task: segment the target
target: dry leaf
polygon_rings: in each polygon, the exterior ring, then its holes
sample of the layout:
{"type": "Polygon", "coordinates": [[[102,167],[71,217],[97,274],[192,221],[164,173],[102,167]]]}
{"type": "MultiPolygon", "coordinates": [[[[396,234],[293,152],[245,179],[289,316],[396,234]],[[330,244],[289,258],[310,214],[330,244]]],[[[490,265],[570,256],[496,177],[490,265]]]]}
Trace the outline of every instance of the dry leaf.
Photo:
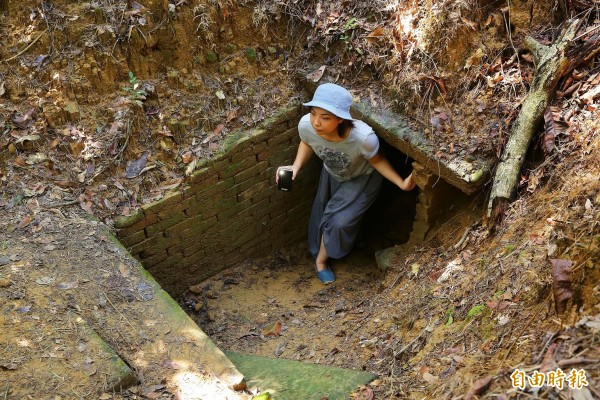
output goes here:
{"type": "Polygon", "coordinates": [[[308,74],[306,77],[309,81],[316,82],[318,82],[321,78],[323,75],[326,68],[327,67],[323,65],[316,70],[308,74]]]}
{"type": "Polygon", "coordinates": [[[542,138],[542,148],[545,154],[547,155],[551,153],[555,146],[554,145],[555,139],[558,135],[562,133],[568,128],[568,124],[564,122],[560,121],[560,110],[553,106],[549,106],[544,113],[544,122],[545,132],[542,138]]]}
{"type": "Polygon", "coordinates": [[[426,372],[425,372],[422,377],[427,383],[431,384],[435,384],[439,382],[439,377],[431,374],[432,373],[426,372]]]}
{"type": "Polygon", "coordinates": [[[26,163],[29,165],[33,165],[38,164],[43,162],[48,158],[46,154],[42,153],[35,153],[26,158],[26,163]]]}
{"type": "Polygon", "coordinates": [[[190,151],[186,151],[182,156],[182,162],[185,164],[187,164],[193,160],[193,153],[190,151]]]}
{"type": "Polygon", "coordinates": [[[540,366],[540,371],[545,373],[555,369],[557,367],[555,359],[555,354],[559,343],[555,342],[549,345],[545,353],[540,366]]]}
{"type": "Polygon", "coordinates": [[[183,182],[183,178],[176,178],[165,181],[160,186],[161,191],[162,190],[171,190],[176,188],[183,182]]]}
{"type": "Polygon", "coordinates": [[[202,144],[205,144],[212,140],[215,137],[221,133],[225,127],[225,124],[218,124],[210,135],[207,136],[202,142],[202,144]]]}
{"type": "Polygon", "coordinates": [[[461,16],[461,18],[462,22],[469,26],[472,30],[476,31],[478,28],[479,27],[477,23],[465,17],[461,16]]]}
{"type": "Polygon", "coordinates": [[[17,138],[17,139],[15,142],[15,144],[21,143],[27,141],[35,141],[40,139],[40,136],[38,135],[25,135],[17,138]]]}
{"type": "Polygon", "coordinates": [[[467,400],[473,399],[474,395],[479,395],[483,393],[488,389],[491,384],[493,380],[492,375],[487,377],[481,378],[474,382],[473,386],[472,386],[467,394],[464,399],[467,400]]]}
{"type": "Polygon", "coordinates": [[[278,321],[277,321],[262,329],[262,334],[266,337],[275,337],[279,336],[282,329],[282,324],[278,321]]]}
{"type": "Polygon", "coordinates": [[[30,224],[32,222],[33,218],[31,215],[27,215],[22,219],[18,225],[19,230],[20,229],[24,228],[30,224]]]}
{"type": "Polygon", "coordinates": [[[383,27],[379,26],[372,31],[368,34],[366,38],[367,40],[368,41],[372,43],[376,41],[384,36],[384,31],[383,27]]]}
{"type": "Polygon", "coordinates": [[[359,396],[361,397],[357,397],[357,400],[373,400],[374,398],[374,393],[373,389],[366,387],[368,388],[364,388],[359,392],[359,396]]]}
{"type": "Polygon", "coordinates": [[[82,152],[85,146],[84,142],[82,141],[76,141],[78,142],[70,143],[69,147],[70,146],[71,153],[75,156],[79,156],[82,152]]]}
{"type": "Polygon", "coordinates": [[[549,261],[552,266],[552,285],[556,311],[558,315],[562,315],[568,302],[572,297],[570,272],[571,272],[572,261],[563,259],[549,259],[549,261]]]}
{"type": "Polygon", "coordinates": [[[55,138],[52,142],[51,141],[50,148],[54,148],[59,145],[62,140],[60,137],[55,138]]]}
{"type": "Polygon", "coordinates": [[[582,101],[586,104],[591,104],[596,97],[600,96],[600,85],[597,85],[597,86],[588,91],[583,95],[581,97],[582,101]]]}
{"type": "Polygon", "coordinates": [[[121,262],[119,266],[119,270],[121,274],[124,278],[128,278],[130,275],[130,271],[125,264],[121,262]]]}
{"type": "Polygon", "coordinates": [[[61,290],[68,290],[73,289],[78,287],[78,282],[62,282],[58,284],[57,283],[57,288],[61,290]]]}
{"type": "Polygon", "coordinates": [[[26,159],[21,156],[17,156],[15,159],[15,164],[22,167],[25,167],[27,164],[26,159]]]}
{"type": "Polygon", "coordinates": [[[50,285],[54,283],[56,278],[44,276],[46,277],[43,277],[36,279],[36,283],[37,283],[40,285],[50,285]]]}
{"type": "Polygon", "coordinates": [[[237,117],[240,107],[235,107],[227,112],[226,124],[228,123],[237,117]]]}
{"type": "Polygon", "coordinates": [[[190,176],[194,171],[196,167],[197,163],[197,159],[195,159],[191,162],[189,163],[185,171],[185,175],[188,176],[190,176]]]}
{"type": "Polygon", "coordinates": [[[139,159],[132,161],[128,162],[126,169],[126,177],[131,179],[139,176],[144,169],[145,168],[148,156],[147,152],[144,152],[139,159]]]}
{"type": "Polygon", "coordinates": [[[163,367],[175,370],[178,370],[182,368],[182,366],[176,362],[171,360],[165,360],[162,365],[163,367]]]}
{"type": "Polygon", "coordinates": [[[525,53],[521,55],[522,59],[523,59],[528,62],[533,63],[533,57],[531,53],[525,53]]]}
{"type": "Polygon", "coordinates": [[[11,116],[11,120],[17,128],[22,129],[26,129],[30,127],[33,123],[37,115],[37,110],[34,108],[30,108],[25,114],[21,115],[14,114],[11,116]]]}
{"type": "Polygon", "coordinates": [[[419,81],[422,82],[429,80],[433,82],[438,88],[444,96],[447,92],[445,85],[443,81],[440,77],[432,75],[420,74],[418,78],[419,81]]]}
{"type": "Polygon", "coordinates": [[[531,193],[533,193],[538,186],[540,182],[540,180],[543,176],[544,172],[543,168],[538,168],[538,169],[531,171],[530,176],[529,174],[528,182],[527,191],[531,193]]]}
{"type": "Polygon", "coordinates": [[[465,64],[464,69],[468,69],[472,66],[474,65],[478,65],[482,62],[481,61],[485,55],[484,50],[480,47],[468,58],[465,64]]]}

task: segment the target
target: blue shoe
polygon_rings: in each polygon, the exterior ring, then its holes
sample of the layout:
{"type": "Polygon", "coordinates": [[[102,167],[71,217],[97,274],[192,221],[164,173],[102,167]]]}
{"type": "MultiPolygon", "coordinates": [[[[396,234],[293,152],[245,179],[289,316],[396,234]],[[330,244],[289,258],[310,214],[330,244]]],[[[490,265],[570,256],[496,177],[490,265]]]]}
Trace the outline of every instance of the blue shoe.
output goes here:
{"type": "Polygon", "coordinates": [[[319,279],[323,284],[327,284],[331,283],[335,281],[335,276],[331,268],[329,263],[327,263],[327,268],[318,272],[317,268],[315,264],[315,272],[316,272],[319,279]]]}

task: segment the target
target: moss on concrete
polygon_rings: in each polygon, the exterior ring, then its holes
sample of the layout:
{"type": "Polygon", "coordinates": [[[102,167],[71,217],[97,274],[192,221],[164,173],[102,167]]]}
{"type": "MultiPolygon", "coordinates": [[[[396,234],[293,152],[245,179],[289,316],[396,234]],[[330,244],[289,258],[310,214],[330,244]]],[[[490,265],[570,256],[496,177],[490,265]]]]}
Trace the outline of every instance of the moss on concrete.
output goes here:
{"type": "Polygon", "coordinates": [[[239,370],[245,375],[250,388],[259,388],[263,392],[268,392],[273,400],[323,399],[336,400],[345,400],[350,398],[350,394],[360,386],[366,385],[378,376],[369,372],[351,370],[340,368],[283,359],[274,359],[252,355],[232,352],[225,353],[231,359],[239,370]]]}
{"type": "Polygon", "coordinates": [[[142,210],[139,210],[133,214],[126,216],[119,216],[114,219],[114,222],[115,228],[120,229],[130,226],[144,218],[144,214],[142,210]]]}
{"type": "Polygon", "coordinates": [[[108,345],[82,318],[76,318],[81,328],[88,340],[88,346],[98,353],[102,352],[108,356],[96,359],[97,363],[103,364],[102,372],[105,376],[108,391],[119,391],[127,388],[137,383],[138,381],[136,374],[115,351],[115,350],[108,345]]]}

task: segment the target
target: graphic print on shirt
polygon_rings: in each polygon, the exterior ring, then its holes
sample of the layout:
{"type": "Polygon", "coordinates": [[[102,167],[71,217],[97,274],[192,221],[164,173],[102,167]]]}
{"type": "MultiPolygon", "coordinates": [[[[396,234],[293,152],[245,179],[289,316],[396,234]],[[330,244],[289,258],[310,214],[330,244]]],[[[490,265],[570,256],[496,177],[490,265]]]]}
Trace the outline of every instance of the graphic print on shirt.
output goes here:
{"type": "Polygon", "coordinates": [[[319,152],[318,156],[322,159],[324,164],[329,168],[331,172],[341,177],[346,176],[348,168],[351,163],[351,157],[344,153],[333,149],[324,148],[319,152]]]}

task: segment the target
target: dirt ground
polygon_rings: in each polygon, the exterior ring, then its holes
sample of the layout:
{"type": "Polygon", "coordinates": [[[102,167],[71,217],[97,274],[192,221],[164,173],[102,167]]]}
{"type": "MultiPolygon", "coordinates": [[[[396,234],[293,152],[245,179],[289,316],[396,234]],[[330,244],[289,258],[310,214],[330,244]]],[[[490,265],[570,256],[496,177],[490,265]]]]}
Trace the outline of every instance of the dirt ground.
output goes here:
{"type": "MultiPolygon", "coordinates": [[[[81,210],[94,215],[110,228],[112,220],[183,185],[195,167],[220,149],[220,144],[232,131],[253,126],[285,104],[305,97],[297,81],[298,72],[326,66],[324,75],[348,86],[357,98],[368,96],[375,105],[387,98],[439,147],[437,157],[499,156],[535,69],[530,54],[519,45],[526,34],[533,34],[541,43],[549,44],[559,28],[549,1],[475,7],[466,2],[399,5],[391,11],[381,3],[294,2],[128,1],[99,0],[87,3],[62,1],[9,1],[9,15],[1,14],[0,113],[0,300],[0,322],[34,333],[18,338],[1,336],[0,376],[11,373],[23,362],[40,356],[74,358],[69,368],[90,376],[99,362],[85,357],[85,347],[67,347],[78,342],[78,329],[52,330],[45,318],[57,318],[77,327],[72,311],[98,309],[101,298],[81,295],[74,304],[67,295],[98,270],[117,300],[143,313],[143,293],[126,274],[96,225],[83,224],[81,210]],[[43,297],[49,285],[57,295],[53,303],[43,297]],[[80,262],[64,264],[68,254],[80,254],[80,262]],[[32,310],[35,298],[48,306],[32,310]]],[[[598,103],[599,65],[597,57],[562,80],[553,104],[558,128],[541,131],[523,169],[518,196],[494,235],[476,223],[483,214],[488,187],[433,225],[424,243],[410,243],[397,247],[394,265],[384,273],[376,268],[372,249],[362,249],[332,265],[339,279],[331,287],[318,284],[303,244],[260,260],[249,260],[193,287],[177,300],[220,347],[227,349],[378,372],[381,378],[354,394],[356,399],[391,398],[600,399],[599,326],[600,149],[598,103]],[[518,388],[512,375],[517,369],[527,373],[556,371],[559,367],[567,373],[584,370],[588,385],[577,390],[547,386],[518,388]],[[569,267],[569,274],[552,272],[563,260],[569,267]]],[[[102,398],[174,398],[157,382],[143,382],[122,394],[105,392],[102,398]]],[[[55,390],[72,371],[53,370],[47,382],[36,382],[36,390],[55,390]]],[[[597,6],[589,6],[590,31],[597,28],[597,6]]],[[[69,392],[57,398],[95,398],[96,394],[69,392]]],[[[0,384],[0,398],[11,398],[11,393],[0,384]]]]}

